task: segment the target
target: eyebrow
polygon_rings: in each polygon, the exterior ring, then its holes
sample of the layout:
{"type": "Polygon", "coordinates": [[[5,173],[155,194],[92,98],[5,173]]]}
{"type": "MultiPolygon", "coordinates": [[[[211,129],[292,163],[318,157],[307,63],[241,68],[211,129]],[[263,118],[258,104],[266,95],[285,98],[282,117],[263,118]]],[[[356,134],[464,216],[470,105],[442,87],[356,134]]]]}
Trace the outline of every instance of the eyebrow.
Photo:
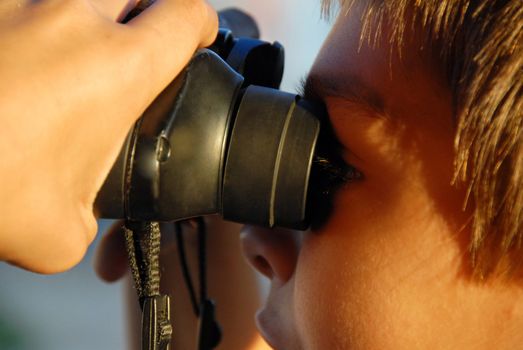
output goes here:
{"type": "Polygon", "coordinates": [[[299,90],[305,99],[317,102],[323,102],[326,97],[339,97],[349,102],[359,104],[380,114],[384,114],[384,104],[382,96],[375,90],[363,82],[359,78],[352,76],[347,77],[341,80],[337,77],[320,74],[308,74],[305,78],[301,80],[299,90]]]}

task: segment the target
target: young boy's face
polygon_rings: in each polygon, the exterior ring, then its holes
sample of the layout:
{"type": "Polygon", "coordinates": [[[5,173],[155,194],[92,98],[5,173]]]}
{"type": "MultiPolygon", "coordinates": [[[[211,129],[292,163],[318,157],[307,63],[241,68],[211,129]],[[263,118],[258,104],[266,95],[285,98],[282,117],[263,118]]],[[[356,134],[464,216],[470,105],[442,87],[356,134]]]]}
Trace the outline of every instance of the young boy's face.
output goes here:
{"type": "Polygon", "coordinates": [[[395,51],[391,58],[386,29],[377,49],[372,49],[366,40],[360,44],[360,13],[357,8],[339,17],[311,72],[315,88],[328,107],[331,122],[342,146],[344,159],[363,173],[363,178],[347,184],[337,194],[334,209],[326,226],[315,232],[272,231],[251,227],[245,227],[242,236],[245,253],[253,265],[272,280],[269,299],[257,316],[260,331],[274,348],[282,350],[299,349],[461,349],[497,348],[496,337],[489,334],[498,314],[497,308],[510,310],[510,291],[502,299],[491,288],[471,280],[468,265],[468,213],[462,211],[465,191],[451,186],[453,171],[453,128],[451,94],[443,72],[414,41],[404,44],[401,63],[395,51]]]}

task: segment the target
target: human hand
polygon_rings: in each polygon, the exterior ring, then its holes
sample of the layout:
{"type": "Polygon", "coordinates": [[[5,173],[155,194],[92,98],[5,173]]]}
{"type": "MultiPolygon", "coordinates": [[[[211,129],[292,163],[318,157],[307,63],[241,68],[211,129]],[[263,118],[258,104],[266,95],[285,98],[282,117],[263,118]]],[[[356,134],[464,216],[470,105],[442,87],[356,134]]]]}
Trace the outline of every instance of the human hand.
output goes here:
{"type": "Polygon", "coordinates": [[[3,0],[0,6],[0,113],[1,130],[0,143],[1,214],[0,239],[0,259],[36,272],[51,273],[62,271],[75,265],[83,256],[96,231],[96,222],[92,209],[93,202],[133,123],[160,92],[180,71],[189,60],[196,49],[212,43],[217,29],[217,15],[204,0],[158,0],[150,7],[125,25],[118,22],[136,5],[136,0],[55,0],[29,1],[3,0]]]}

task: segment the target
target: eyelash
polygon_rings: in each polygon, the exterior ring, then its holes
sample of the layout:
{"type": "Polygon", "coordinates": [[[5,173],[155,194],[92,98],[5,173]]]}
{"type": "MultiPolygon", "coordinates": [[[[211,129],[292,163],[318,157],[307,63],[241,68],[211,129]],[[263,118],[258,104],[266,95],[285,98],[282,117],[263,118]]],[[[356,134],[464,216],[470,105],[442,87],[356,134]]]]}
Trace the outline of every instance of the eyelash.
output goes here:
{"type": "Polygon", "coordinates": [[[339,160],[341,156],[332,154],[335,156],[327,158],[319,155],[314,156],[309,188],[308,211],[311,229],[316,231],[323,226],[329,219],[333,209],[333,201],[338,190],[344,186],[363,179],[363,174],[351,165],[339,160]]]}
{"type": "Polygon", "coordinates": [[[362,180],[364,176],[360,171],[343,159],[342,154],[343,147],[338,140],[333,130],[329,120],[328,115],[325,108],[325,112],[320,120],[321,126],[312,167],[309,188],[308,213],[310,219],[311,229],[316,230],[322,227],[328,220],[332,212],[334,196],[340,188],[353,182],[362,180]]]}
{"type": "Polygon", "coordinates": [[[324,194],[328,194],[330,190],[336,190],[340,185],[362,179],[363,175],[360,171],[353,166],[345,162],[341,163],[339,161],[333,162],[333,160],[322,156],[315,156],[313,160],[313,165],[328,184],[324,190],[324,194]]]}

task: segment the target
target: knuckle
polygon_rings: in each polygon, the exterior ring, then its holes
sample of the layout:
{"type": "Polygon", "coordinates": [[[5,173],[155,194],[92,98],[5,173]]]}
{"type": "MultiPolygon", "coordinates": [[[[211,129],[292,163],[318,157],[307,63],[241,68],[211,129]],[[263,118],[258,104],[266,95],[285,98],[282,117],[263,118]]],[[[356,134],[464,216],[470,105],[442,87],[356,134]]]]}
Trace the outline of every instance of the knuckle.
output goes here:
{"type": "Polygon", "coordinates": [[[199,29],[200,46],[206,46],[212,43],[217,33],[218,29],[218,15],[214,10],[206,1],[200,0],[188,0],[191,12],[192,23],[198,23],[199,26],[198,31],[199,29]]]}
{"type": "Polygon", "coordinates": [[[216,36],[216,35],[218,31],[218,15],[216,11],[210,6],[206,5],[208,6],[205,6],[206,10],[207,17],[206,17],[211,29],[211,36],[216,36]]]}
{"type": "Polygon", "coordinates": [[[186,5],[190,12],[193,19],[197,19],[199,23],[203,23],[208,22],[211,17],[211,10],[209,6],[205,1],[199,0],[188,0],[186,5]]]}

